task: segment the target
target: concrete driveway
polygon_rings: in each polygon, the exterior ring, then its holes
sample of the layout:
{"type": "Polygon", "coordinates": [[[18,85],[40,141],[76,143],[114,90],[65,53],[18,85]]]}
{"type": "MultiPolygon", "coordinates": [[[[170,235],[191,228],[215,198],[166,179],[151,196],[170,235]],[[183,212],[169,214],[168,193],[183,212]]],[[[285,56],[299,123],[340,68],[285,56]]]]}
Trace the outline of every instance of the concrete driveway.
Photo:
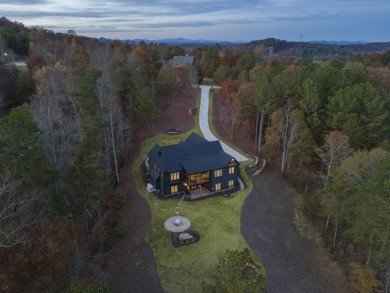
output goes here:
{"type": "MultiPolygon", "coordinates": [[[[209,93],[212,86],[200,85],[201,93],[201,98],[199,114],[199,125],[204,137],[209,141],[213,141],[218,140],[211,131],[209,125],[208,117],[209,111],[209,93]]],[[[248,160],[246,157],[222,142],[221,143],[222,147],[224,151],[233,157],[240,162],[248,160]]]]}

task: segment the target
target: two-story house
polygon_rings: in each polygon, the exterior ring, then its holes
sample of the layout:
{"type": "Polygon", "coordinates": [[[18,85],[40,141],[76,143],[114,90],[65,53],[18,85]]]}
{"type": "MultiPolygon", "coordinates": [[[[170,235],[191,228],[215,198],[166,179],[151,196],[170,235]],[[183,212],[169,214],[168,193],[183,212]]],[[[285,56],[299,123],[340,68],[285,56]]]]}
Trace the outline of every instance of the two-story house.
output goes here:
{"type": "Polygon", "coordinates": [[[188,194],[191,199],[231,190],[236,189],[238,185],[239,162],[231,156],[224,152],[219,141],[208,141],[193,132],[186,140],[175,145],[165,146],[155,145],[149,153],[147,161],[151,180],[151,183],[160,196],[165,197],[177,194],[188,194]]]}

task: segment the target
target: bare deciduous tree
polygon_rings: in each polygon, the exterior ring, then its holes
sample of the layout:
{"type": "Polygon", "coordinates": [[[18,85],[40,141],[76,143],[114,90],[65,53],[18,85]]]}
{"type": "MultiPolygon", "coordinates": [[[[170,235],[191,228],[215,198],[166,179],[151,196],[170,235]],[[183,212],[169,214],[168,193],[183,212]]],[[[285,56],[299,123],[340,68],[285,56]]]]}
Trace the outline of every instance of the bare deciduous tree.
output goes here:
{"type": "Polygon", "coordinates": [[[320,157],[322,165],[325,166],[325,172],[320,174],[320,178],[321,178],[324,185],[328,183],[332,172],[342,161],[350,155],[352,151],[349,145],[348,137],[339,131],[333,131],[324,138],[324,144],[321,148],[317,148],[316,151],[317,155],[320,157]]]}
{"type": "Polygon", "coordinates": [[[73,160],[72,156],[73,148],[72,142],[79,139],[79,125],[74,104],[74,98],[67,93],[72,91],[73,86],[72,82],[63,70],[59,69],[52,69],[46,68],[39,73],[39,82],[37,86],[37,95],[31,100],[30,110],[38,126],[42,131],[45,153],[49,161],[54,164],[59,171],[63,171],[73,160]]]}
{"type": "Polygon", "coordinates": [[[96,91],[101,111],[101,118],[103,125],[103,133],[106,161],[106,173],[110,175],[112,167],[112,161],[114,161],[115,174],[117,182],[119,183],[119,170],[117,154],[117,137],[120,132],[118,129],[121,120],[120,103],[118,95],[119,90],[119,86],[114,77],[115,66],[121,59],[123,57],[111,48],[110,44],[94,44],[93,48],[89,47],[87,49],[92,65],[101,71],[101,75],[97,82],[97,91],[96,91]]]}
{"type": "Polygon", "coordinates": [[[37,208],[36,204],[39,200],[38,194],[31,190],[23,190],[19,181],[15,180],[10,171],[9,170],[1,172],[0,176],[0,247],[10,247],[28,242],[28,235],[25,233],[25,229],[37,222],[43,212],[37,208]]]}
{"type": "Polygon", "coordinates": [[[300,123],[298,117],[294,113],[291,108],[292,106],[289,100],[284,107],[283,112],[282,126],[281,133],[281,142],[282,146],[281,148],[282,152],[281,169],[281,174],[289,167],[293,153],[293,149],[298,139],[300,123]]]}
{"type": "Polygon", "coordinates": [[[280,108],[276,111],[271,114],[270,125],[267,130],[266,137],[266,147],[268,154],[272,154],[275,148],[279,143],[281,154],[281,173],[284,173],[289,167],[292,157],[295,148],[297,144],[300,132],[300,123],[298,113],[292,110],[292,106],[290,102],[291,101],[287,101],[283,108],[280,108]]]}

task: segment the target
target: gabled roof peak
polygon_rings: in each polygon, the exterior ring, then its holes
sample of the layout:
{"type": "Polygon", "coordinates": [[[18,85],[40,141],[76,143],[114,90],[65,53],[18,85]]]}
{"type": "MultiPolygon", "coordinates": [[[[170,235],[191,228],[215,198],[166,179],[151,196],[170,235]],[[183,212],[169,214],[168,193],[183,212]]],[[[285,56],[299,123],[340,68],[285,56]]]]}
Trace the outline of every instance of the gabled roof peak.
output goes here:
{"type": "Polygon", "coordinates": [[[186,144],[195,144],[209,142],[206,139],[200,136],[194,132],[192,132],[184,142],[186,144]]]}
{"type": "Polygon", "coordinates": [[[183,168],[190,173],[195,173],[200,172],[203,170],[210,170],[222,168],[229,164],[233,158],[223,151],[220,141],[208,141],[194,132],[189,135],[185,141],[182,141],[175,145],[167,146],[163,147],[157,146],[154,147],[149,154],[150,159],[155,163],[165,172],[171,172],[181,170],[183,168]]]}

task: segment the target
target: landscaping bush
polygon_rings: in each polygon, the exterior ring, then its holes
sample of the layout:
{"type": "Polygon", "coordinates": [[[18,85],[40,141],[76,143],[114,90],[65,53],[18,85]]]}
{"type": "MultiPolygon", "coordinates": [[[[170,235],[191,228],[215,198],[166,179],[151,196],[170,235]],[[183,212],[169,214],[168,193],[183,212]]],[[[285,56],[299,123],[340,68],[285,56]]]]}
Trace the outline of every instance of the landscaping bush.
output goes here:
{"type": "Polygon", "coordinates": [[[215,282],[212,284],[208,284],[202,281],[202,292],[228,292],[261,292],[264,288],[266,283],[266,279],[261,270],[255,264],[251,257],[249,250],[246,247],[243,251],[233,250],[227,250],[224,255],[220,256],[218,259],[218,263],[216,266],[215,282]]]}

